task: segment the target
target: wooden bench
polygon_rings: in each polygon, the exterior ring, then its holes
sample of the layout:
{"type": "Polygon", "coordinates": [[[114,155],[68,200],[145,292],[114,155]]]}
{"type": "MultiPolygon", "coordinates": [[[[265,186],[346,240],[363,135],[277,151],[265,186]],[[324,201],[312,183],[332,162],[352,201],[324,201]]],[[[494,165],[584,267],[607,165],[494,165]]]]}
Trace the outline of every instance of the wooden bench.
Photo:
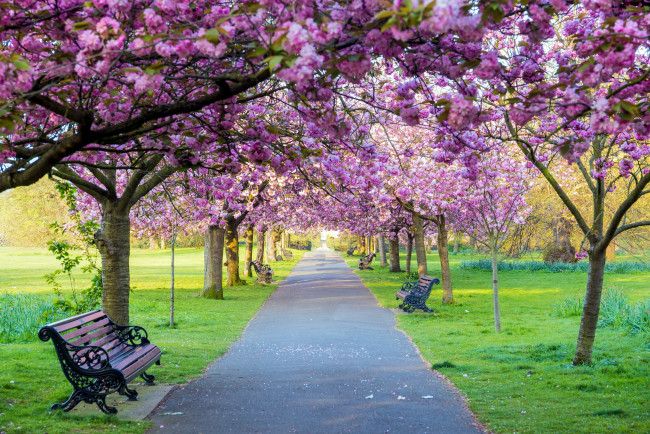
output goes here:
{"type": "Polygon", "coordinates": [[[352,256],[356,248],[356,244],[353,244],[348,248],[346,252],[347,256],[352,256]]]}
{"type": "Polygon", "coordinates": [[[398,307],[406,312],[410,313],[417,309],[421,309],[427,312],[433,312],[433,310],[427,307],[425,303],[429,297],[434,284],[440,284],[440,279],[425,275],[415,282],[407,282],[403,284],[401,289],[396,292],[396,300],[403,300],[403,303],[398,307]]]}
{"type": "Polygon", "coordinates": [[[372,270],[374,269],[370,266],[373,260],[376,256],[375,252],[365,256],[359,259],[358,266],[359,270],[372,270]]]}
{"type": "Polygon", "coordinates": [[[259,283],[270,284],[272,283],[273,271],[268,264],[262,264],[260,261],[256,260],[251,262],[251,264],[255,270],[258,277],[255,283],[259,283]]]}
{"type": "Polygon", "coordinates": [[[283,254],[285,259],[288,260],[293,260],[294,257],[292,252],[290,250],[283,248],[282,249],[282,254],[283,254]]]}
{"type": "Polygon", "coordinates": [[[128,383],[140,375],[148,385],[152,385],[155,377],[144,372],[154,364],[160,364],[161,350],[155,345],[150,343],[145,329],[138,326],[126,326],[116,325],[102,310],[95,310],[43,326],[38,333],[40,339],[45,342],[52,338],[63,372],[75,389],[66,402],[53,404],[51,409],[62,409],[67,412],[83,401],[87,403],[96,403],[103,412],[109,414],[117,414],[117,408],[106,405],[105,396],[115,392],[127,396],[128,400],[137,400],[137,391],[127,387],[128,383]]]}

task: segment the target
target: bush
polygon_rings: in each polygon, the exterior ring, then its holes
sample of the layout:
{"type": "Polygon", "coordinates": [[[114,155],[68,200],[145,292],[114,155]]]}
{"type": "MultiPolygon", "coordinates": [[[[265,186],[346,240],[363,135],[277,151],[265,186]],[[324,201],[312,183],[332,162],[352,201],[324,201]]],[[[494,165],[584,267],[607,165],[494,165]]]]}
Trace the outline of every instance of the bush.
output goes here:
{"type": "MultiPolygon", "coordinates": [[[[631,334],[642,333],[650,333],[650,298],[646,298],[632,306],[623,291],[615,287],[609,287],[604,290],[602,296],[599,317],[599,326],[616,328],[626,330],[631,334]]],[[[553,315],[563,317],[581,316],[584,304],[584,294],[576,296],[568,297],[553,305],[553,315]]]]}
{"type": "MultiPolygon", "coordinates": [[[[518,271],[558,273],[565,272],[587,272],[590,264],[586,261],[574,263],[558,262],[552,263],[548,263],[541,261],[499,261],[497,267],[499,271],[518,271]]],[[[605,272],[621,274],[632,272],[650,271],[650,264],[638,262],[624,261],[608,263],[605,266],[605,272]]],[[[480,259],[478,260],[465,260],[461,261],[459,268],[465,270],[492,271],[491,259],[480,259]]]]}
{"type": "Polygon", "coordinates": [[[4,293],[0,295],[0,343],[10,343],[22,341],[32,341],[37,339],[38,330],[41,326],[67,317],[68,313],[64,310],[58,307],[54,301],[49,299],[29,294],[20,293],[16,294],[4,293]]]}

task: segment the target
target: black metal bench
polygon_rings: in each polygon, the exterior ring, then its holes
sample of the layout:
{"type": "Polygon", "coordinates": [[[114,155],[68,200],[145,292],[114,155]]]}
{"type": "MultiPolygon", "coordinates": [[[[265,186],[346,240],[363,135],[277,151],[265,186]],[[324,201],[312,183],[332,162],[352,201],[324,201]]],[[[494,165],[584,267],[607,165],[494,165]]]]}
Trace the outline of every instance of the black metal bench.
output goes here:
{"type": "Polygon", "coordinates": [[[358,266],[359,270],[372,270],[374,269],[370,266],[373,260],[376,256],[376,254],[375,253],[371,253],[359,259],[358,266]]]}
{"type": "Polygon", "coordinates": [[[292,252],[290,250],[283,248],[282,249],[282,254],[283,254],[285,259],[288,260],[293,260],[294,257],[292,252]]]}
{"type": "Polygon", "coordinates": [[[256,260],[251,262],[251,266],[252,265],[258,277],[255,283],[259,283],[270,284],[272,283],[273,271],[268,264],[263,264],[259,261],[256,260]]]}
{"type": "Polygon", "coordinates": [[[396,292],[396,300],[403,300],[403,303],[398,307],[406,312],[410,313],[417,309],[421,309],[427,312],[433,312],[433,310],[427,307],[425,303],[429,297],[434,284],[440,284],[440,279],[430,276],[424,275],[415,282],[405,282],[400,290],[396,292]]]}
{"type": "Polygon", "coordinates": [[[106,404],[105,399],[107,395],[117,392],[131,400],[137,400],[137,391],[127,387],[128,383],[140,375],[148,385],[152,385],[155,377],[144,372],[154,364],[160,364],[161,350],[155,345],[150,343],[145,329],[138,326],[126,326],[116,325],[102,310],[96,310],[43,326],[38,334],[42,341],[52,340],[65,376],[75,389],[66,402],[53,404],[51,409],[62,409],[67,412],[83,401],[87,403],[96,403],[103,412],[109,414],[117,414],[117,409],[106,404]]]}

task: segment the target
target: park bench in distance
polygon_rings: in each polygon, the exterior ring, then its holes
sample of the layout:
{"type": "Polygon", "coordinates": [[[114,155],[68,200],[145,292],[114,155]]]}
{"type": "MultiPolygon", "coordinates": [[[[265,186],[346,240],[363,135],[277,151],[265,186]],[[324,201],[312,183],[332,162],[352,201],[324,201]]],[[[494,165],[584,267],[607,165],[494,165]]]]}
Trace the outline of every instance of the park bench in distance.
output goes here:
{"type": "Polygon", "coordinates": [[[260,261],[256,260],[251,262],[251,266],[252,265],[258,277],[255,283],[259,283],[270,284],[272,283],[273,271],[268,264],[262,264],[260,261]]]}
{"type": "Polygon", "coordinates": [[[405,282],[400,290],[396,292],[396,300],[403,300],[403,303],[398,307],[406,312],[410,313],[417,309],[421,309],[427,312],[433,312],[433,310],[429,308],[425,304],[431,292],[433,285],[440,283],[440,279],[425,275],[415,282],[405,282]]]}
{"type": "Polygon", "coordinates": [[[116,325],[102,310],[96,310],[43,326],[38,333],[40,339],[45,342],[51,338],[55,347],[63,372],[75,389],[66,402],[52,404],[52,409],[62,409],[67,412],[83,400],[87,403],[96,403],[103,412],[109,414],[117,414],[117,408],[106,405],[105,396],[115,392],[127,396],[128,400],[137,400],[138,391],[127,388],[127,383],[141,375],[148,385],[152,385],[155,377],[144,372],[154,364],[160,364],[161,350],[155,345],[150,343],[145,329],[138,326],[126,326],[116,325]]]}
{"type": "Polygon", "coordinates": [[[359,259],[358,266],[359,270],[372,270],[374,269],[370,266],[373,260],[376,256],[376,254],[375,253],[371,253],[359,259]]]}

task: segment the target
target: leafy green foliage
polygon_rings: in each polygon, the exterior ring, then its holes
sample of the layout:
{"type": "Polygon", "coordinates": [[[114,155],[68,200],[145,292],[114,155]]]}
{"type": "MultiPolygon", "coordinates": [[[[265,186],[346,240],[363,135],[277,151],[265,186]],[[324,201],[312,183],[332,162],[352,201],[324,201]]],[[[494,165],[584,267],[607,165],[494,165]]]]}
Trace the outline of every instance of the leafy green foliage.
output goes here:
{"type": "Polygon", "coordinates": [[[51,299],[31,294],[19,293],[15,294],[7,293],[0,293],[0,343],[11,343],[37,340],[37,333],[39,328],[44,324],[56,321],[66,317],[68,313],[63,310],[54,302],[51,299]]]}
{"type": "Polygon", "coordinates": [[[68,226],[55,222],[50,225],[58,239],[48,242],[48,250],[54,254],[55,258],[59,261],[61,268],[45,275],[45,280],[53,289],[58,298],[57,303],[61,309],[74,313],[80,313],[99,308],[101,302],[103,285],[101,275],[101,269],[97,264],[97,253],[94,247],[94,234],[99,228],[99,224],[94,220],[84,221],[78,213],[76,206],[76,187],[66,183],[60,183],[55,187],[68,206],[72,220],[74,224],[73,230],[75,235],[76,242],[69,242],[62,237],[69,231],[68,226]],[[76,283],[73,273],[74,269],[80,266],[83,273],[91,274],[90,286],[86,288],[78,295],[76,289],[76,283]],[[65,297],[62,284],[56,279],[60,274],[66,277],[71,290],[71,297],[65,297]],[[72,255],[76,251],[80,251],[80,255],[72,255]]]}
{"type": "MultiPolygon", "coordinates": [[[[541,261],[498,261],[498,271],[517,271],[540,272],[556,273],[573,272],[587,273],[589,266],[587,261],[572,263],[565,263],[561,262],[549,263],[541,261]]],[[[625,273],[650,271],[650,264],[647,263],[628,261],[606,263],[605,272],[620,274],[625,273]]],[[[488,259],[478,259],[476,260],[463,260],[460,264],[460,269],[465,270],[492,271],[491,261],[488,259]]]]}
{"type": "MultiPolygon", "coordinates": [[[[599,317],[599,326],[622,329],[632,334],[639,333],[650,333],[650,296],[634,304],[630,303],[629,298],[624,291],[616,287],[609,287],[604,290],[602,296],[599,317]]],[[[584,294],[581,295],[568,297],[553,305],[553,314],[559,317],[581,316],[584,303],[584,294]]]]}

